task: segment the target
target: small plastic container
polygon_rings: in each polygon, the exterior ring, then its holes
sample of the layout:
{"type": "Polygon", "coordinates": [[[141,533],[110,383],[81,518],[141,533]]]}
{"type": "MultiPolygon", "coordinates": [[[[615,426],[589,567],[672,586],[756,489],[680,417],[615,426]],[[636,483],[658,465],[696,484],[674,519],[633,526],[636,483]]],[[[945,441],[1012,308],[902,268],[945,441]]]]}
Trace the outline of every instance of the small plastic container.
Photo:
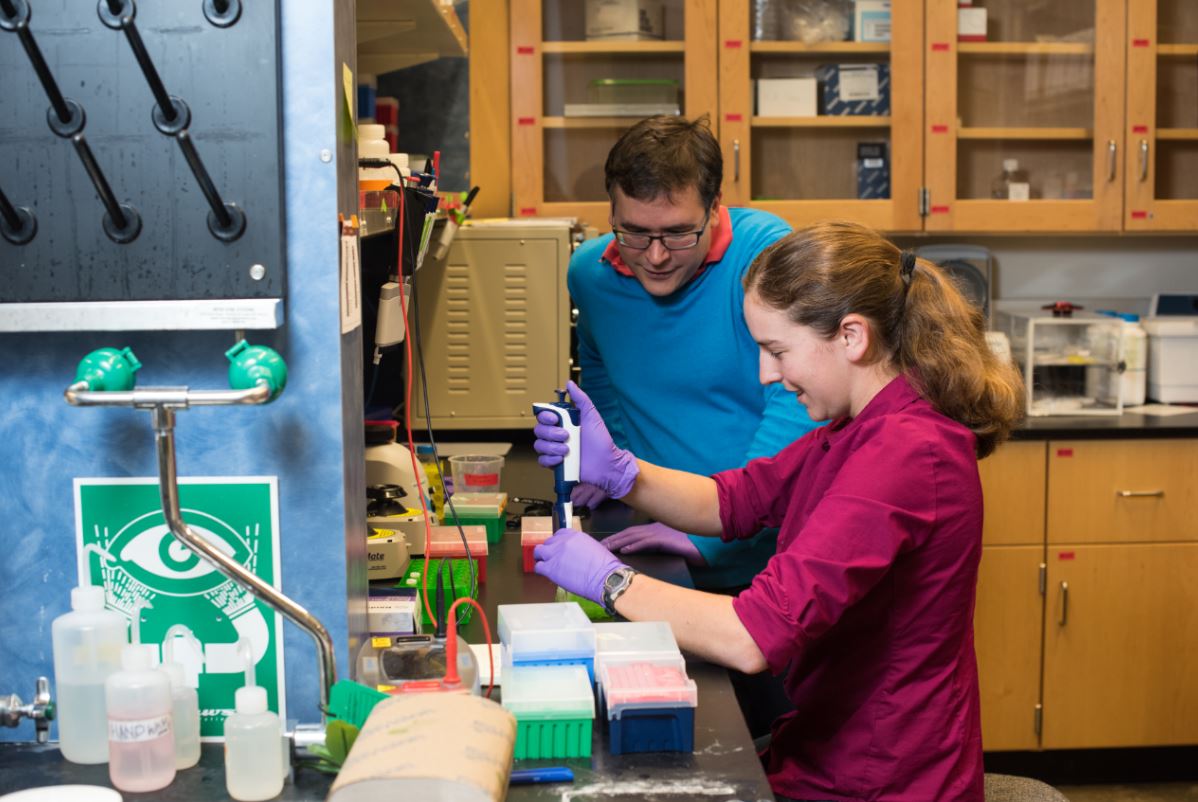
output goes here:
{"type": "Polygon", "coordinates": [[[449,457],[455,492],[484,493],[499,492],[505,457],[497,455],[457,455],[449,457]]]}
{"type": "Polygon", "coordinates": [[[433,526],[429,536],[427,556],[431,558],[447,558],[466,559],[468,545],[469,557],[476,563],[478,584],[486,583],[487,556],[489,551],[486,526],[480,525],[463,525],[460,533],[457,526],[433,526]],[[467,543],[461,542],[463,533],[467,543]]]}
{"type": "Polygon", "coordinates": [[[274,798],[282,792],[286,767],[283,762],[281,723],[277,715],[269,710],[266,688],[256,685],[252,648],[247,638],[243,638],[237,643],[246,667],[246,684],[235,691],[235,711],[224,720],[225,747],[224,756],[226,788],[230,796],[239,802],[257,802],[274,798]]]}
{"type": "Polygon", "coordinates": [[[629,663],[623,662],[605,663],[599,674],[606,707],[610,751],[614,754],[645,752],[692,752],[694,740],[694,711],[697,704],[697,685],[686,676],[684,659],[680,655],[674,658],[629,663]]]}
{"type": "MultiPolygon", "coordinates": [[[[481,525],[486,527],[488,543],[500,543],[506,528],[506,516],[507,494],[496,492],[460,492],[452,495],[442,512],[441,523],[452,526],[455,522],[464,525],[481,525]]],[[[461,487],[455,479],[455,487],[461,487]]]]}
{"type": "Polygon", "coordinates": [[[574,663],[586,666],[589,675],[594,677],[595,633],[594,626],[577,603],[562,603],[512,604],[498,606],[498,625],[501,643],[505,646],[505,654],[514,667],[574,663]]]}
{"type": "MultiPolygon", "coordinates": [[[[534,553],[535,547],[551,537],[553,533],[552,516],[522,516],[521,521],[521,542],[524,573],[534,573],[535,560],[534,553]]],[[[576,529],[581,531],[581,519],[577,516],[573,516],[571,526],[576,529]]]]}
{"type": "Polygon", "coordinates": [[[581,666],[564,666],[504,667],[502,703],[517,719],[517,735],[514,754],[515,759],[535,759],[591,757],[592,737],[595,708],[592,685],[586,672],[581,666]]]}
{"type": "Polygon", "coordinates": [[[622,79],[610,78],[591,80],[587,90],[587,99],[589,103],[613,104],[677,104],[679,100],[679,84],[676,80],[666,79],[622,79]]]}
{"type": "Polygon", "coordinates": [[[103,587],[85,585],[71,589],[71,611],[55,618],[51,625],[56,692],[56,714],[62,756],[73,763],[98,764],[108,761],[108,723],[105,698],[105,680],[120,669],[122,648],[127,644],[127,620],[120,613],[105,609],[105,592],[103,587]]]}
{"type": "Polygon", "coordinates": [[[105,688],[108,728],[109,777],[114,787],[123,792],[140,793],[154,791],[167,787],[176,777],[176,763],[171,684],[166,673],[152,666],[156,646],[139,644],[135,635],[134,642],[123,649],[121,659],[122,669],[106,678],[105,688]]]}

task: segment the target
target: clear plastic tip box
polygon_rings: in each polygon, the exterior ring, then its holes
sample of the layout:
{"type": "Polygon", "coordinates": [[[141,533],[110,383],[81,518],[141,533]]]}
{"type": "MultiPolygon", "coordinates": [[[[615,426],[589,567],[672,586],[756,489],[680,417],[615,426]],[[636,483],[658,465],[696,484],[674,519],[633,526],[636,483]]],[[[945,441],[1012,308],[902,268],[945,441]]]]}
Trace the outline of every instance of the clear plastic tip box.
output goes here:
{"type": "Polygon", "coordinates": [[[498,605],[498,627],[505,661],[516,667],[543,665],[582,665],[593,680],[596,637],[594,626],[577,603],[560,603],[498,605]]]}
{"type": "Polygon", "coordinates": [[[1028,416],[1075,415],[1121,415],[1123,403],[1120,380],[1110,381],[1125,368],[1121,361],[1123,325],[1120,319],[1075,312],[1071,317],[1054,317],[1048,312],[1033,307],[1025,312],[998,310],[996,327],[1010,338],[1013,358],[1021,369],[1025,384],[1027,412],[1028,416]],[[1110,387],[1119,388],[1112,397],[1110,387]]]}
{"type": "Polygon", "coordinates": [[[600,672],[600,682],[605,700],[609,733],[609,750],[614,754],[645,752],[692,752],[694,742],[694,712],[697,705],[697,685],[687,677],[683,657],[636,662],[615,662],[604,664],[600,672]]]}
{"type": "Polygon", "coordinates": [[[582,666],[574,665],[528,666],[505,667],[501,692],[502,704],[517,718],[517,735],[514,754],[515,759],[590,757],[592,751],[593,722],[595,711],[593,688],[589,675],[582,666]]]}

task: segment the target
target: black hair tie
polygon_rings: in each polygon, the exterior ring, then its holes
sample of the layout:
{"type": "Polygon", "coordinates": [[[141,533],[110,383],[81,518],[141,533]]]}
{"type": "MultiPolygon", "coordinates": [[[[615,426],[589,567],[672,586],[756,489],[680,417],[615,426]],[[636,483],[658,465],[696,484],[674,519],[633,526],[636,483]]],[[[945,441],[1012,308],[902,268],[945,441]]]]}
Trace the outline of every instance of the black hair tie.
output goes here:
{"type": "Polygon", "coordinates": [[[900,275],[905,285],[909,285],[913,275],[916,265],[916,257],[914,253],[910,251],[902,251],[900,259],[900,275]]]}

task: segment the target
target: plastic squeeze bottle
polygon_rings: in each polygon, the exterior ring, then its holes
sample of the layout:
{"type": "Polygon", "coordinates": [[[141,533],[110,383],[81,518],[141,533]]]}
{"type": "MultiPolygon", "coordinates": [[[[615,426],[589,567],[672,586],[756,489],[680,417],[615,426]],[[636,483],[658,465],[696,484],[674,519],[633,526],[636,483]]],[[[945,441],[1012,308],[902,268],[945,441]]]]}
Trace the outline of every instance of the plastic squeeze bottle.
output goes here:
{"type": "Polygon", "coordinates": [[[278,716],[267,709],[266,688],[256,685],[252,647],[248,639],[241,638],[238,645],[246,667],[245,685],[235,692],[235,712],[227,717],[224,722],[226,787],[230,797],[241,802],[256,802],[273,798],[282,792],[284,772],[281,744],[282,732],[278,716]]]}
{"type": "Polygon", "coordinates": [[[178,635],[185,637],[198,646],[198,641],[187,626],[179,624],[168,629],[163,644],[163,661],[161,668],[167,673],[171,683],[173,721],[175,737],[175,764],[177,770],[190,768],[199,761],[201,753],[199,704],[197,690],[188,683],[184,665],[175,659],[175,647],[178,635]]]}
{"type": "Polygon", "coordinates": [[[140,643],[140,604],[133,615],[132,643],[123,649],[121,656],[122,669],[108,677],[105,685],[108,725],[109,771],[111,781],[118,790],[129,792],[148,792],[167,787],[176,775],[171,686],[167,674],[153,667],[154,645],[140,643]]]}
{"type": "Polygon", "coordinates": [[[120,669],[122,649],[127,645],[127,620],[119,612],[105,609],[105,590],[98,586],[79,586],[71,590],[71,611],[56,618],[52,623],[53,656],[57,696],[56,715],[62,755],[69,761],[82,764],[100,764],[108,761],[108,723],[105,700],[105,680],[120,669]]]}

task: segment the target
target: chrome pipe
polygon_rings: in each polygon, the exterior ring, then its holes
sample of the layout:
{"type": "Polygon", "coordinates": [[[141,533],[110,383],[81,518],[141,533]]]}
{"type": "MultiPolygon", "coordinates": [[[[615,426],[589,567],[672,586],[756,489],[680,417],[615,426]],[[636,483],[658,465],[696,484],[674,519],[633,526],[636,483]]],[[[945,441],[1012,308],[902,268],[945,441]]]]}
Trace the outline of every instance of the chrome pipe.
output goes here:
{"type": "MultiPolygon", "coordinates": [[[[336,678],[335,654],[331,636],[321,622],[307,610],[255,575],[246,570],[243,566],[194,532],[183,519],[179,501],[174,435],[175,412],[172,407],[160,404],[151,408],[158,458],[160,493],[163,511],[168,527],[177,540],[194,553],[211,563],[227,577],[307,631],[316,642],[319,660],[320,695],[322,722],[329,708],[331,688],[336,678]]],[[[269,396],[269,389],[264,382],[257,387],[264,391],[264,399],[269,396]]]]}
{"type": "Polygon", "coordinates": [[[270,398],[270,387],[264,382],[260,382],[251,388],[240,390],[208,390],[192,391],[185,387],[156,387],[141,388],[128,391],[88,391],[88,383],[80,381],[70,385],[64,393],[65,400],[73,406],[120,406],[151,410],[159,407],[185,409],[194,406],[252,405],[265,403],[270,398]]]}

